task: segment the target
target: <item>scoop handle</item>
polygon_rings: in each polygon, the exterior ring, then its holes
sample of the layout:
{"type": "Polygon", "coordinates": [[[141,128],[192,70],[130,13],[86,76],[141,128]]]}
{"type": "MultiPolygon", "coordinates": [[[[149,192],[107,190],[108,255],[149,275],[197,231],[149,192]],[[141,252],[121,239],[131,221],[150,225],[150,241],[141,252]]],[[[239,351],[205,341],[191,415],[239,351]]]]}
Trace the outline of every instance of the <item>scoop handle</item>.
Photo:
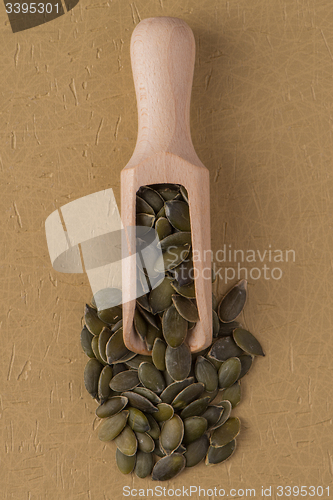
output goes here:
{"type": "Polygon", "coordinates": [[[137,162],[159,152],[169,152],[180,156],[192,163],[202,165],[196,154],[192,143],[190,131],[190,103],[195,57],[195,40],[191,28],[181,19],[169,17],[156,17],[142,20],[136,27],[131,38],[131,59],[133,75],[137,99],[138,115],[138,133],[136,146],[132,157],[137,162]]]}

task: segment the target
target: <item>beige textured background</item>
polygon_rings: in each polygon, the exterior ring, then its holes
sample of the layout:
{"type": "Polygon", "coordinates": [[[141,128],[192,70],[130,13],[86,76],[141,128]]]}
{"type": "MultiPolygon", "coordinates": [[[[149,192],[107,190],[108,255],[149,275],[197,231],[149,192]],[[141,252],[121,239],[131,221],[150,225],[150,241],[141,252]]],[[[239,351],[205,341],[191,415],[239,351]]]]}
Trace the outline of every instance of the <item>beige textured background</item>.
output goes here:
{"type": "MultiPolygon", "coordinates": [[[[332,283],[332,236],[333,18],[331,2],[306,0],[291,1],[259,0],[198,0],[179,2],[168,0],[81,0],[72,12],[41,27],[15,34],[11,32],[3,4],[0,8],[0,180],[1,355],[0,370],[0,498],[18,500],[78,499],[102,500],[121,499],[123,485],[145,488],[157,484],[122,475],[115,469],[115,445],[103,446],[94,431],[95,404],[83,387],[83,371],[86,360],[79,343],[83,306],[90,298],[90,287],[85,275],[62,275],[52,270],[45,240],[44,221],[50,213],[67,202],[111,186],[119,199],[120,171],[130,158],[136,139],[136,102],[130,67],[129,42],[134,27],[142,18],[165,15],[183,18],[194,31],[197,47],[191,114],[193,144],[211,176],[212,246],[215,251],[229,244],[235,249],[262,251],[268,249],[295,250],[296,262],[281,262],[282,279],[249,279],[249,297],[243,323],[259,337],[267,356],[258,360],[243,382],[243,400],[236,412],[243,424],[236,454],[226,463],[209,469],[203,464],[185,472],[165,486],[197,485],[202,487],[255,488],[259,499],[261,486],[272,486],[275,500],[277,485],[330,486],[333,494],[332,283]]],[[[226,283],[218,282],[219,297],[235,280],[226,283]]],[[[248,269],[264,265],[260,263],[247,263],[248,269]]]]}

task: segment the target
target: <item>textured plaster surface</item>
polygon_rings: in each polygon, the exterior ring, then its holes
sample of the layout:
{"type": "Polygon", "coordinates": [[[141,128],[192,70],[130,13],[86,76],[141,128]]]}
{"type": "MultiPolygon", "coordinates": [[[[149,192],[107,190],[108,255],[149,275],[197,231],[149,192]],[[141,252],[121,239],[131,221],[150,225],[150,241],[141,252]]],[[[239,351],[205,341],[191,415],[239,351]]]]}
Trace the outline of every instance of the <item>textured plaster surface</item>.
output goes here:
{"type": "MultiPolygon", "coordinates": [[[[332,168],[333,86],[333,16],[331,2],[256,0],[214,1],[124,0],[81,0],[71,12],[43,26],[12,34],[3,4],[0,8],[0,184],[1,353],[0,374],[0,500],[121,500],[123,487],[140,488],[154,487],[157,483],[119,474],[115,466],[115,445],[99,442],[96,430],[95,403],[86,392],[82,380],[86,360],[79,341],[84,303],[90,300],[90,288],[86,275],[64,275],[52,270],[45,238],[44,221],[51,212],[70,201],[111,186],[119,203],[120,172],[134,149],[137,127],[136,101],[130,66],[129,43],[134,26],[143,18],[164,15],[183,18],[194,31],[197,47],[191,110],[192,139],[198,155],[210,171],[212,250],[226,249],[261,252],[254,262],[222,262],[216,291],[219,298],[237,279],[237,275],[226,283],[225,268],[237,269],[238,263],[249,272],[254,268],[280,268],[282,275],[279,280],[255,271],[248,278],[249,298],[241,322],[260,339],[267,356],[256,361],[249,375],[242,380],[242,402],[235,411],[243,423],[235,455],[223,465],[207,468],[203,463],[164,485],[169,488],[190,486],[256,489],[256,497],[261,497],[261,486],[273,488],[271,498],[277,499],[277,485],[330,486],[333,495],[333,407],[332,208],[333,186],[332,168]],[[275,250],[281,250],[279,262],[274,262],[275,250]]],[[[240,493],[232,498],[247,498],[240,493]]]]}

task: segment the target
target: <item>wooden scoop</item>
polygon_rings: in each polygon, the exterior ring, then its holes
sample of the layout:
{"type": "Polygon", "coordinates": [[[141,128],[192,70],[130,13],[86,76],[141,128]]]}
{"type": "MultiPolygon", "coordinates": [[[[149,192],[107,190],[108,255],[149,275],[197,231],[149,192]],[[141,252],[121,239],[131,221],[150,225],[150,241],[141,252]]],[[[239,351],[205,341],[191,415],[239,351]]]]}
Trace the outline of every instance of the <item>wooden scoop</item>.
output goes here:
{"type": "MultiPolygon", "coordinates": [[[[210,222],[209,172],[199,159],[193,147],[190,132],[190,100],[195,57],[195,42],[193,32],[183,20],[169,17],[146,18],[136,26],[131,39],[131,60],[138,107],[138,137],[133,155],[121,173],[121,216],[124,227],[135,226],[136,214],[136,193],[140,186],[161,183],[181,184],[188,190],[196,295],[199,318],[199,322],[189,333],[186,340],[192,352],[197,352],[212,344],[212,298],[211,275],[210,222]]],[[[151,354],[135,331],[133,325],[135,306],[135,300],[130,300],[131,292],[136,286],[136,266],[134,260],[122,259],[123,320],[123,332],[125,345],[132,351],[143,354],[151,354]]],[[[126,235],[130,256],[136,253],[134,232],[130,231],[126,235]]]]}

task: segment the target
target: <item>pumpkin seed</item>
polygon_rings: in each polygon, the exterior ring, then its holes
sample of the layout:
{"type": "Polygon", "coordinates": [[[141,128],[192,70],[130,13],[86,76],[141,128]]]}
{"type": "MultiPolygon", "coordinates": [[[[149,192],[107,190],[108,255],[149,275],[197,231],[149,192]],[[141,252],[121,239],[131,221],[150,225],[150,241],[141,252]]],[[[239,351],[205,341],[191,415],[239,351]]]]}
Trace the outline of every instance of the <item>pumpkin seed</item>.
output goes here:
{"type": "Polygon", "coordinates": [[[110,383],[110,388],[116,392],[120,392],[129,391],[138,385],[139,385],[140,381],[138,376],[138,372],[135,370],[126,370],[115,375],[112,379],[110,383]]]}
{"type": "Polygon", "coordinates": [[[153,314],[164,312],[167,308],[171,306],[172,302],[172,295],[174,294],[174,290],[172,286],[171,287],[172,278],[168,277],[165,277],[161,284],[152,290],[149,295],[149,303],[153,314]]]}
{"type": "Polygon", "coordinates": [[[231,456],[234,452],[236,447],[236,440],[234,439],[227,444],[225,446],[217,447],[210,446],[207,453],[206,460],[206,465],[212,465],[224,462],[226,460],[231,457],[231,456]]]}
{"type": "Polygon", "coordinates": [[[103,359],[100,354],[98,346],[99,342],[99,336],[94,336],[92,339],[91,347],[97,360],[104,366],[107,364],[103,359]]]}
{"type": "Polygon", "coordinates": [[[122,453],[118,447],[116,450],[116,463],[118,468],[121,473],[126,474],[130,474],[133,470],[135,466],[136,460],[136,455],[129,456],[122,453]]]}
{"type": "Polygon", "coordinates": [[[155,229],[158,235],[160,241],[168,237],[172,232],[172,227],[168,221],[165,217],[161,217],[156,221],[155,225],[155,229]]]}
{"type": "Polygon", "coordinates": [[[156,463],[152,471],[152,480],[163,481],[169,480],[177,476],[185,467],[186,461],[183,454],[179,454],[173,453],[162,458],[156,463]]]}
{"type": "Polygon", "coordinates": [[[109,417],[118,413],[124,409],[128,402],[128,398],[123,396],[114,396],[109,399],[104,403],[99,406],[96,410],[96,415],[100,418],[104,418],[109,417]]]}
{"type": "Polygon", "coordinates": [[[244,329],[240,328],[236,328],[233,333],[233,338],[236,343],[242,350],[251,355],[258,356],[258,355],[265,356],[261,346],[259,342],[251,333],[244,329]]]}
{"type": "Polygon", "coordinates": [[[136,199],[136,213],[141,214],[147,214],[155,216],[155,212],[154,210],[148,202],[139,196],[137,194],[136,199]]]}
{"type": "Polygon", "coordinates": [[[117,375],[119,373],[123,372],[127,370],[126,365],[124,363],[118,362],[120,363],[115,363],[111,366],[113,366],[113,376],[117,375]]]}
{"type": "MultiPolygon", "coordinates": [[[[148,324],[148,328],[146,338],[146,344],[148,351],[152,351],[154,343],[157,338],[162,338],[163,334],[161,329],[157,329],[150,324],[148,324]]],[[[150,357],[150,362],[152,362],[152,360],[150,357]]]]}
{"type": "Polygon", "coordinates": [[[90,358],[94,358],[95,356],[92,349],[91,344],[91,343],[93,336],[89,331],[86,326],[84,326],[81,332],[81,338],[80,336],[81,345],[83,352],[90,358]]]}
{"type": "Polygon", "coordinates": [[[165,343],[162,339],[156,338],[154,342],[153,348],[152,351],[152,359],[154,364],[157,369],[161,371],[166,371],[165,360],[166,345],[165,343]]]}
{"type": "Polygon", "coordinates": [[[223,408],[223,412],[216,424],[213,426],[216,428],[222,425],[227,421],[230,416],[232,410],[232,406],[230,401],[228,400],[223,400],[216,404],[216,406],[223,408]]]}
{"type": "Polygon", "coordinates": [[[200,398],[194,401],[188,405],[181,411],[180,415],[183,419],[194,416],[199,416],[203,414],[209,405],[210,399],[209,395],[208,397],[200,398]]]}
{"type": "Polygon", "coordinates": [[[99,427],[98,432],[98,436],[101,441],[109,441],[115,439],[125,427],[129,413],[128,411],[124,410],[119,413],[104,419],[99,427]]]}
{"type": "Polygon", "coordinates": [[[214,338],[218,337],[220,329],[220,322],[217,314],[213,309],[212,313],[213,331],[213,338],[214,338]]]}
{"type": "MultiPolygon", "coordinates": [[[[190,253],[188,257],[185,260],[172,270],[174,274],[175,279],[176,279],[178,284],[180,287],[188,285],[192,283],[193,283],[194,273],[193,267],[192,254],[190,253]]],[[[186,234],[184,233],[177,233],[180,234],[186,234]]]]}
{"type": "Polygon", "coordinates": [[[230,417],[225,423],[213,431],[210,441],[211,441],[211,445],[215,447],[219,447],[223,446],[227,444],[231,441],[239,434],[240,430],[240,422],[239,418],[235,417],[230,417]]]}
{"type": "Polygon", "coordinates": [[[204,384],[200,383],[193,383],[187,387],[182,390],[174,399],[171,404],[176,410],[181,410],[183,409],[202,394],[204,390],[204,384]]]}
{"type": "Polygon", "coordinates": [[[188,193],[185,187],[181,185],[180,187],[180,191],[184,200],[188,203],[189,202],[188,199],[188,193]]]}
{"type": "Polygon", "coordinates": [[[192,442],[198,439],[206,432],[207,428],[207,420],[200,416],[195,416],[184,419],[184,442],[187,446],[192,442]]]}
{"type": "Polygon", "coordinates": [[[102,329],[106,326],[104,322],[97,316],[97,311],[86,303],[84,317],[85,325],[92,335],[97,336],[101,333],[102,329]]]}
{"type": "Polygon", "coordinates": [[[213,311],[215,311],[216,313],[218,306],[218,302],[216,297],[214,293],[212,293],[212,307],[213,311]]]}
{"type": "Polygon", "coordinates": [[[214,405],[210,405],[206,410],[201,416],[205,418],[207,421],[208,426],[208,430],[210,430],[217,424],[223,413],[225,408],[214,405]]]}
{"type": "Polygon", "coordinates": [[[162,196],[155,190],[150,187],[146,186],[142,186],[138,191],[138,196],[139,196],[148,203],[153,208],[156,213],[158,213],[164,205],[164,200],[162,196]]]}
{"type": "Polygon", "coordinates": [[[141,315],[147,323],[151,325],[157,329],[159,328],[159,321],[158,317],[157,317],[150,312],[144,309],[139,306],[141,315]]]}
{"type": "Polygon", "coordinates": [[[133,431],[140,432],[144,433],[150,430],[150,426],[146,416],[138,409],[131,406],[127,408],[129,412],[128,420],[128,424],[131,428],[133,431]]]}
{"type": "Polygon", "coordinates": [[[85,367],[84,374],[84,381],[85,387],[88,393],[94,398],[98,398],[98,383],[99,379],[103,366],[96,358],[90,358],[85,367]]]}
{"type": "Polygon", "coordinates": [[[183,318],[187,321],[196,323],[199,319],[198,310],[196,305],[189,299],[185,297],[178,295],[172,295],[173,303],[179,314],[183,318]]]}
{"type": "Polygon", "coordinates": [[[162,218],[160,217],[166,218],[165,209],[164,204],[163,206],[159,212],[157,213],[156,218],[157,219],[162,218]]]}
{"type": "Polygon", "coordinates": [[[245,354],[238,357],[241,363],[241,371],[239,376],[239,380],[240,379],[248,372],[252,365],[253,359],[251,355],[247,355],[245,354]]]}
{"type": "MultiPolygon", "coordinates": [[[[128,398],[129,403],[131,406],[136,408],[144,412],[151,413],[156,412],[157,410],[156,406],[147,398],[139,393],[137,393],[133,391],[126,391],[122,393],[122,396],[128,398]]],[[[140,389],[138,388],[133,388],[136,389],[140,389]]]]}
{"type": "Polygon", "coordinates": [[[137,298],[136,300],[137,302],[141,307],[149,312],[151,312],[151,309],[149,303],[148,296],[147,294],[143,294],[143,295],[137,298]]]}
{"type": "Polygon", "coordinates": [[[113,371],[111,366],[107,365],[106,365],[101,372],[99,377],[98,386],[98,398],[101,404],[103,404],[110,396],[112,391],[111,390],[109,385],[113,375],[113,371]]]}
{"type": "Polygon", "coordinates": [[[138,443],[135,435],[133,431],[129,425],[126,425],[119,435],[114,440],[118,449],[124,454],[130,456],[136,455],[137,447],[138,443]]]}
{"type": "Polygon", "coordinates": [[[189,212],[189,207],[186,202],[175,200],[165,202],[165,210],[166,216],[169,221],[173,227],[182,231],[191,231],[189,212]]]}
{"type": "Polygon", "coordinates": [[[177,348],[183,343],[186,337],[187,333],[188,324],[186,320],[179,313],[175,306],[171,305],[164,313],[162,319],[162,329],[165,341],[167,342],[167,344],[173,348],[177,348]]]}
{"type": "Polygon", "coordinates": [[[156,455],[161,458],[166,456],[166,454],[162,449],[160,445],[159,439],[155,440],[155,447],[154,451],[155,455],[156,455]]]}
{"type": "Polygon", "coordinates": [[[134,388],[133,391],[134,392],[146,398],[151,402],[154,404],[158,404],[162,402],[161,398],[155,393],[149,389],[145,387],[139,387],[141,386],[134,388]]]}
{"type": "Polygon", "coordinates": [[[218,385],[218,377],[216,369],[212,363],[207,359],[201,356],[199,356],[196,361],[195,368],[195,373],[196,379],[204,384],[205,388],[209,393],[215,391],[218,385]]]}
{"type": "Polygon", "coordinates": [[[165,200],[171,200],[175,198],[179,193],[179,185],[166,184],[164,185],[155,190],[157,190],[163,198],[165,200]]]}
{"type": "Polygon", "coordinates": [[[186,451],[186,447],[181,444],[175,451],[175,453],[177,453],[184,454],[186,451]]]}
{"type": "Polygon", "coordinates": [[[154,265],[154,270],[158,273],[162,273],[166,270],[170,270],[176,267],[183,261],[187,258],[190,250],[190,244],[184,244],[186,245],[178,246],[168,247],[168,249],[158,257],[154,265]]]}
{"type": "Polygon", "coordinates": [[[98,337],[98,349],[100,356],[105,363],[107,363],[106,349],[106,345],[109,340],[113,334],[111,330],[107,327],[103,328],[103,329],[98,337]]]}
{"type": "Polygon", "coordinates": [[[235,383],[238,379],[241,371],[241,363],[238,357],[232,357],[227,360],[223,362],[219,370],[218,375],[219,387],[223,389],[229,387],[235,383]]]}
{"type": "Polygon", "coordinates": [[[174,415],[171,419],[167,420],[163,425],[160,436],[160,445],[163,451],[168,455],[177,449],[180,445],[182,441],[184,433],[184,427],[182,419],[178,415],[174,415]]]}
{"type": "Polygon", "coordinates": [[[190,385],[194,382],[194,377],[190,377],[185,379],[181,381],[174,382],[166,387],[162,393],[160,395],[161,400],[165,403],[171,404],[172,402],[179,393],[186,387],[190,385]]]}
{"type": "Polygon", "coordinates": [[[244,352],[241,348],[237,346],[232,337],[222,337],[215,341],[208,354],[219,361],[224,361],[231,357],[237,357],[242,354],[244,354],[244,352]]]}
{"type": "Polygon", "coordinates": [[[115,307],[108,308],[97,312],[97,314],[100,320],[107,324],[112,325],[116,324],[122,317],[122,311],[121,307],[117,306],[113,306],[115,307]]]}
{"type": "Polygon", "coordinates": [[[126,365],[131,368],[134,369],[138,369],[141,363],[144,362],[152,362],[152,360],[151,356],[141,355],[136,355],[136,356],[126,362],[126,365]]]}
{"type": "Polygon", "coordinates": [[[223,337],[232,335],[232,333],[236,328],[241,327],[241,323],[240,323],[237,321],[232,321],[234,322],[226,323],[220,323],[220,326],[219,331],[217,336],[219,337],[223,337]]]}
{"type": "Polygon", "coordinates": [[[134,327],[137,333],[144,342],[147,332],[147,326],[146,322],[143,318],[138,309],[136,307],[134,314],[134,327]]]}
{"type": "Polygon", "coordinates": [[[160,428],[157,422],[153,416],[151,414],[147,413],[146,416],[148,420],[150,426],[150,430],[146,432],[149,435],[155,440],[159,438],[160,434],[160,428]]]}
{"type": "Polygon", "coordinates": [[[178,347],[174,348],[168,345],[167,347],[165,356],[166,368],[169,374],[175,381],[179,381],[183,380],[188,377],[191,369],[191,352],[186,342],[182,342],[184,343],[178,347]]]}
{"type": "Polygon", "coordinates": [[[236,383],[222,391],[222,396],[224,400],[229,400],[233,408],[239,404],[241,396],[241,387],[239,382],[237,381],[236,383]]]}
{"type": "Polygon", "coordinates": [[[141,214],[137,213],[136,216],[136,226],[140,226],[140,231],[140,235],[143,236],[148,233],[149,229],[152,228],[155,220],[155,216],[142,213],[141,214]],[[141,229],[144,227],[148,229],[145,231],[141,229]]]}
{"type": "Polygon", "coordinates": [[[136,463],[134,471],[137,477],[142,478],[144,478],[150,475],[153,469],[154,463],[153,453],[145,453],[144,451],[140,450],[139,450],[136,457],[136,463]]]}
{"type": "Polygon", "coordinates": [[[184,297],[190,298],[194,298],[196,297],[195,292],[195,286],[193,281],[190,285],[178,286],[180,285],[176,282],[178,281],[173,281],[172,280],[171,285],[177,293],[184,297]]]}
{"type": "Polygon", "coordinates": [[[166,251],[170,247],[174,248],[175,247],[187,245],[191,245],[191,233],[189,232],[184,232],[180,231],[182,232],[178,232],[171,234],[170,234],[162,239],[159,243],[159,245],[162,251],[166,251]]]}
{"type": "Polygon", "coordinates": [[[141,432],[135,432],[138,444],[138,449],[146,453],[152,453],[155,447],[155,444],[153,439],[149,434],[141,432]]]}
{"type": "Polygon", "coordinates": [[[220,303],[218,308],[218,312],[219,318],[222,322],[227,323],[234,321],[241,312],[244,306],[246,301],[247,287],[247,283],[245,279],[243,279],[232,288],[222,299],[220,303]]]}
{"type": "Polygon", "coordinates": [[[204,459],[209,448],[209,439],[207,435],[203,434],[200,438],[188,444],[186,451],[184,455],[186,462],[186,467],[192,467],[198,464],[204,459]]]}
{"type": "Polygon", "coordinates": [[[123,330],[124,329],[120,328],[113,334],[109,340],[106,345],[106,356],[109,365],[121,359],[130,352],[125,345],[123,339],[123,330]]]}
{"type": "Polygon", "coordinates": [[[158,422],[163,422],[168,420],[172,418],[174,414],[174,408],[170,405],[165,403],[161,403],[157,405],[158,411],[159,412],[154,413],[154,419],[158,422]]]}
{"type": "Polygon", "coordinates": [[[144,362],[139,365],[138,371],[138,376],[141,383],[146,387],[152,391],[158,394],[162,392],[165,388],[165,381],[163,376],[161,372],[151,363],[144,362]]]}

